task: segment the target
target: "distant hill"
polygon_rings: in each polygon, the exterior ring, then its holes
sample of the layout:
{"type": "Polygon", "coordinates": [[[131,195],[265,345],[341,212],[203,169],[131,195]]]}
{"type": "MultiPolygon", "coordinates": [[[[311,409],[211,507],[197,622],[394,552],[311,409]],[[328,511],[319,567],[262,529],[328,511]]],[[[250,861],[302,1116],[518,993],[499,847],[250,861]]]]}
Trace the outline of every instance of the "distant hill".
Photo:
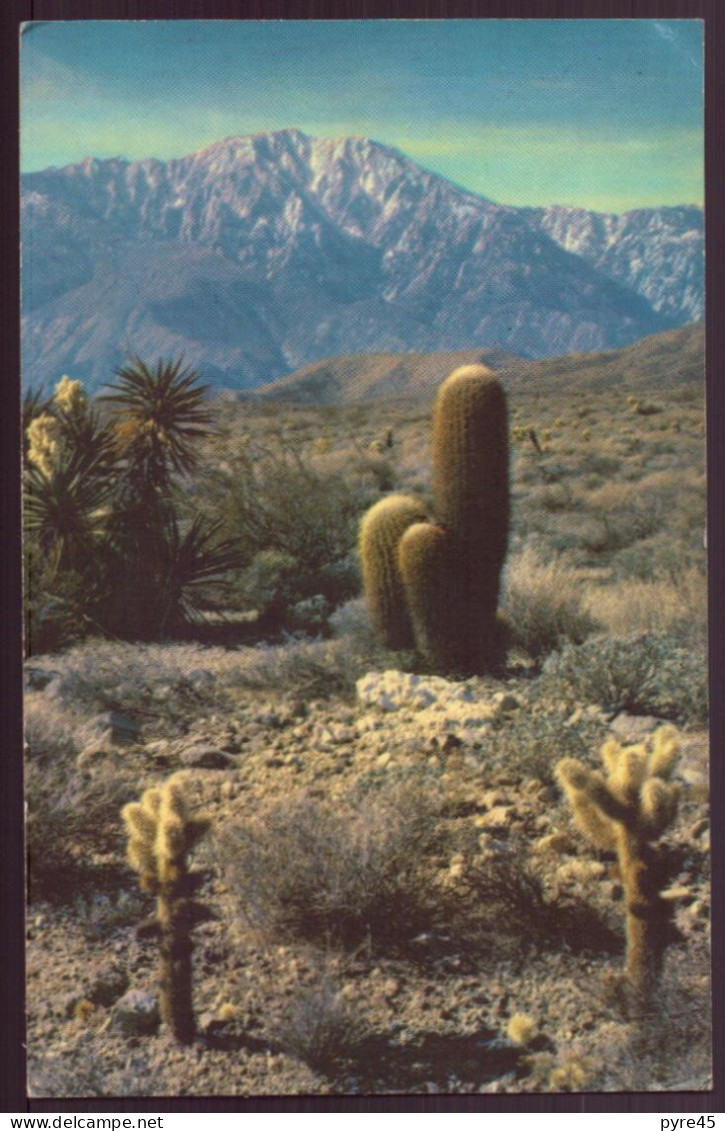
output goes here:
{"type": "Polygon", "coordinates": [[[501,350],[464,350],[429,353],[385,353],[355,354],[325,359],[307,366],[256,391],[255,398],[311,405],[326,405],[419,395],[423,397],[432,395],[444,376],[458,366],[474,363],[483,363],[495,370],[513,366],[522,360],[501,350]]]}
{"type": "Polygon", "coordinates": [[[671,387],[704,381],[704,328],[697,324],[651,336],[621,349],[575,354],[533,362],[498,350],[477,350],[398,354],[357,354],[328,358],[307,366],[258,390],[253,398],[305,405],[345,404],[396,397],[430,398],[446,375],[459,365],[481,362],[496,370],[508,389],[563,389],[570,385],[579,389],[600,389],[618,387],[634,390],[671,387]]]}
{"type": "Polygon", "coordinates": [[[692,207],[642,209],[618,217],[581,210],[519,208],[497,203],[426,171],[399,151],[365,138],[316,139],[292,129],[222,140],[194,154],[169,161],[95,160],[22,176],[23,379],[31,385],[53,384],[65,373],[84,380],[92,391],[109,382],[130,353],[149,359],[181,355],[216,388],[253,389],[323,357],[365,353],[433,352],[489,348],[532,359],[621,346],[702,317],[703,210],[692,207]]]}

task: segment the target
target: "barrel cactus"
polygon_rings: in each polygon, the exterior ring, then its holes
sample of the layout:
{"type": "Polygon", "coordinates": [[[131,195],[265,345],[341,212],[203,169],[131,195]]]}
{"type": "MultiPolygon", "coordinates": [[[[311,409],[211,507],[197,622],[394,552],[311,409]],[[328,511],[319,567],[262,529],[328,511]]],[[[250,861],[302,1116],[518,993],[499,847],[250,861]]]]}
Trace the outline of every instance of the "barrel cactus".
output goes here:
{"type": "Polygon", "coordinates": [[[359,546],[364,588],[374,629],[382,642],[393,650],[413,649],[414,645],[413,631],[403,589],[403,583],[398,560],[398,545],[406,530],[411,526],[425,521],[426,513],[420,501],[410,496],[394,495],[381,500],[366,513],[361,524],[359,546]]]}
{"type": "Polygon", "coordinates": [[[501,572],[507,548],[509,518],[508,429],[505,392],[496,376],[483,365],[468,365],[455,370],[440,387],[434,409],[432,442],[434,519],[423,526],[420,504],[408,497],[396,496],[375,505],[362,522],[361,545],[365,590],[374,626],[383,642],[394,648],[410,647],[413,642],[426,663],[437,669],[468,674],[493,668],[499,660],[501,633],[496,614],[501,572]],[[370,568],[371,546],[376,545],[375,568],[370,568]]]}

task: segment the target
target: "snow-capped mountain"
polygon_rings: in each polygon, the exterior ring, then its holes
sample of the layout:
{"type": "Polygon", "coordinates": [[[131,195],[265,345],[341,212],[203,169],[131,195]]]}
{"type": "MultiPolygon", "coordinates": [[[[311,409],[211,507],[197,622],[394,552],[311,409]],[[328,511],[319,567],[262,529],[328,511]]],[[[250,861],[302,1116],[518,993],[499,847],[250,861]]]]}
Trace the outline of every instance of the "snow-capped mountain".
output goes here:
{"type": "Polygon", "coordinates": [[[23,368],[27,384],[52,383],[65,371],[98,388],[130,353],[149,359],[182,354],[216,386],[256,386],[324,356],[357,352],[497,348],[533,358],[617,346],[690,320],[701,308],[702,243],[694,235],[697,209],[652,210],[619,218],[564,210],[531,210],[498,205],[426,171],[399,152],[367,139],[314,140],[294,129],[221,141],[185,158],[168,161],[95,160],[23,176],[23,368]]]}
{"type": "Polygon", "coordinates": [[[633,289],[647,300],[653,309],[678,321],[698,321],[704,317],[704,235],[702,210],[693,206],[665,207],[637,210],[620,215],[595,213],[580,209],[553,206],[530,211],[530,220],[566,250],[580,256],[608,277],[633,289]]]}

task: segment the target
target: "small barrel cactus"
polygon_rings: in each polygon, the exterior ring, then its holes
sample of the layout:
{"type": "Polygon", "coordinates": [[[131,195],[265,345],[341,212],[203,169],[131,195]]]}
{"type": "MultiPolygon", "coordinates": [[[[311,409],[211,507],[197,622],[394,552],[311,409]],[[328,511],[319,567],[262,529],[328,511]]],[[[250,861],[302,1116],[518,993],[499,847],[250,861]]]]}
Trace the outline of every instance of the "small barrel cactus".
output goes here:
{"type": "Polygon", "coordinates": [[[410,525],[426,521],[426,512],[421,502],[411,496],[393,495],[379,501],[364,516],[360,530],[359,547],[364,589],[373,626],[381,641],[388,647],[395,650],[413,649],[414,645],[413,632],[404,593],[398,558],[398,543],[410,525]]]}
{"type": "Polygon", "coordinates": [[[464,619],[465,609],[459,593],[461,552],[458,542],[450,530],[432,523],[416,523],[407,529],[400,540],[398,552],[400,570],[407,608],[417,649],[424,661],[435,670],[462,670],[469,666],[467,626],[464,619]]]}

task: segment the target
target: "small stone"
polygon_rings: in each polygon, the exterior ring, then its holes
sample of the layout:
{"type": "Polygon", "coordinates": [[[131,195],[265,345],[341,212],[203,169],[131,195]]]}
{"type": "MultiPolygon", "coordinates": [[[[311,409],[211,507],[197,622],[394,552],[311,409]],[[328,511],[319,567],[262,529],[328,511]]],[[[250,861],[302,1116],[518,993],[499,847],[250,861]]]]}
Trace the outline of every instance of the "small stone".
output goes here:
{"type": "Polygon", "coordinates": [[[98,971],[89,984],[85,995],[94,1005],[109,1006],[123,995],[128,987],[129,981],[127,973],[120,967],[114,963],[98,971]]]}
{"type": "Polygon", "coordinates": [[[560,832],[556,832],[542,837],[533,844],[532,851],[538,854],[562,854],[573,852],[574,846],[569,836],[565,833],[560,832]]]}
{"type": "Polygon", "coordinates": [[[393,978],[386,980],[383,986],[383,993],[386,998],[393,998],[399,994],[401,987],[399,981],[393,978]]]}
{"type": "Polygon", "coordinates": [[[216,769],[224,769],[233,764],[233,760],[230,756],[211,744],[197,744],[187,748],[180,753],[179,758],[182,765],[191,768],[216,769]]]}
{"type": "Polygon", "coordinates": [[[640,741],[661,725],[663,720],[652,716],[639,716],[622,712],[614,718],[610,724],[610,728],[616,736],[626,741],[640,741]]]}
{"type": "Polygon", "coordinates": [[[140,742],[142,737],[142,728],[136,721],[127,716],[115,711],[107,711],[93,717],[90,721],[87,728],[89,732],[96,732],[102,735],[103,739],[118,745],[128,745],[140,742]]]}
{"type": "Polygon", "coordinates": [[[113,1028],[125,1036],[132,1036],[151,1035],[157,1032],[160,1022],[159,1006],[156,996],[152,993],[136,989],[129,991],[117,1001],[113,1009],[112,1020],[113,1028]]]}
{"type": "Polygon", "coordinates": [[[44,689],[54,680],[60,677],[60,673],[53,670],[34,667],[29,667],[25,669],[25,682],[26,690],[33,691],[40,691],[44,689]]]}
{"type": "Polygon", "coordinates": [[[511,824],[516,812],[515,807],[511,805],[498,805],[485,814],[476,818],[475,822],[478,827],[489,828],[506,828],[511,824]]]}
{"type": "Polygon", "coordinates": [[[495,693],[492,700],[497,709],[497,713],[502,714],[509,713],[521,708],[521,702],[517,697],[510,693],[500,691],[495,693]]]}

